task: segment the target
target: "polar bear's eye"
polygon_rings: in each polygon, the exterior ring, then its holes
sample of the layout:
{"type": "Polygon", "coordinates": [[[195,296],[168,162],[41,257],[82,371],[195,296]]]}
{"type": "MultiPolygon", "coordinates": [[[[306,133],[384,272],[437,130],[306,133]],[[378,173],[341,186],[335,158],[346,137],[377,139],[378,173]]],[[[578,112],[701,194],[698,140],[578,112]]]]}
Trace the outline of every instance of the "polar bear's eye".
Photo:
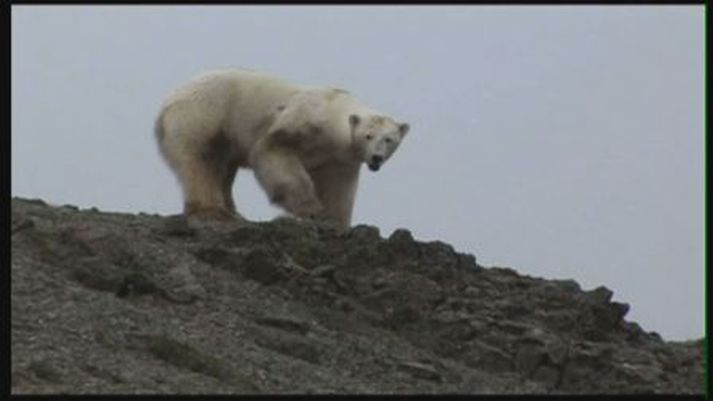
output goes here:
{"type": "Polygon", "coordinates": [[[366,139],[369,140],[373,139],[373,135],[369,134],[367,136],[366,134],[366,139]]]}
{"type": "Polygon", "coordinates": [[[393,142],[391,138],[387,137],[386,139],[385,137],[385,141],[387,144],[391,144],[393,142]]]}

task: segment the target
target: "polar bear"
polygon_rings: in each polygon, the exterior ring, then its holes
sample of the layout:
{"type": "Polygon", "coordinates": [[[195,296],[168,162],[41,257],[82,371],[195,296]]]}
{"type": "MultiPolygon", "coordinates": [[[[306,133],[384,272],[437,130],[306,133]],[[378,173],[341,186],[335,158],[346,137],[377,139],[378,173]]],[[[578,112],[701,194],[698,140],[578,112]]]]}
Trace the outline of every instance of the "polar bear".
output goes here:
{"type": "Polygon", "coordinates": [[[238,168],[252,169],[258,182],[272,202],[294,216],[329,221],[344,229],[350,227],[360,168],[363,163],[376,172],[394,153],[409,130],[409,125],[370,108],[343,89],[293,84],[269,74],[239,69],[224,69],[203,73],[172,92],[163,104],[155,124],[155,133],[161,153],[183,188],[184,214],[217,217],[242,217],[235,209],[231,190],[238,168]]]}

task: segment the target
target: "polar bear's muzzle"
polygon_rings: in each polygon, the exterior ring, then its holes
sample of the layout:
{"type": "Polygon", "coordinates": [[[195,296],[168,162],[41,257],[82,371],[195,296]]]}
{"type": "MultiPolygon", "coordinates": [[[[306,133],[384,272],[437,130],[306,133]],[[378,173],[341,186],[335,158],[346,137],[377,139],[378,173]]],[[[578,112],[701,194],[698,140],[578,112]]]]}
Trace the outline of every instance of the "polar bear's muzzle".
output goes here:
{"type": "Polygon", "coordinates": [[[378,171],[383,163],[384,161],[384,157],[379,155],[375,155],[370,158],[367,164],[370,170],[373,171],[378,171]]]}

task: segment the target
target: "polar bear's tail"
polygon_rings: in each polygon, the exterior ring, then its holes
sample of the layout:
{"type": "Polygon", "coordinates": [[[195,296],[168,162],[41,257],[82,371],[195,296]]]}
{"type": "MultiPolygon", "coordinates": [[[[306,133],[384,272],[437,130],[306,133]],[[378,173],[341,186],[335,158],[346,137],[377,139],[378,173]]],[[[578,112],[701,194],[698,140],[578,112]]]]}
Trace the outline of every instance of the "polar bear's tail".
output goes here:
{"type": "Polygon", "coordinates": [[[170,150],[166,147],[170,144],[166,142],[166,135],[164,123],[164,113],[162,110],[157,117],[154,123],[154,134],[157,141],[158,147],[159,152],[166,162],[168,162],[169,166],[173,167],[172,159],[170,156],[170,150]]]}
{"type": "Polygon", "coordinates": [[[163,123],[163,112],[161,112],[156,119],[154,125],[154,133],[159,144],[160,146],[163,142],[164,136],[165,135],[163,123]]]}

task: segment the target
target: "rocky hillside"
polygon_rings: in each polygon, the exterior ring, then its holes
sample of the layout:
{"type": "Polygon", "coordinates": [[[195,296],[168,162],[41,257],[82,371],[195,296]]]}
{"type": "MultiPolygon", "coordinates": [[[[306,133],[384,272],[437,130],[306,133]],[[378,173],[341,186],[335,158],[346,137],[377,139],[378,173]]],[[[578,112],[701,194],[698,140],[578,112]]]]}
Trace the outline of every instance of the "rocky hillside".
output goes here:
{"type": "Polygon", "coordinates": [[[181,216],[136,215],[80,210],[73,206],[51,207],[40,200],[12,199],[11,243],[11,341],[12,393],[563,393],[703,393],[703,341],[671,343],[625,319],[628,305],[611,301],[612,292],[604,287],[584,292],[574,280],[549,280],[521,275],[512,269],[480,266],[472,255],[458,253],[445,242],[416,242],[407,230],[398,230],[385,239],[374,226],[358,226],[341,235],[327,227],[284,219],[266,223],[185,221],[181,216]]]}

